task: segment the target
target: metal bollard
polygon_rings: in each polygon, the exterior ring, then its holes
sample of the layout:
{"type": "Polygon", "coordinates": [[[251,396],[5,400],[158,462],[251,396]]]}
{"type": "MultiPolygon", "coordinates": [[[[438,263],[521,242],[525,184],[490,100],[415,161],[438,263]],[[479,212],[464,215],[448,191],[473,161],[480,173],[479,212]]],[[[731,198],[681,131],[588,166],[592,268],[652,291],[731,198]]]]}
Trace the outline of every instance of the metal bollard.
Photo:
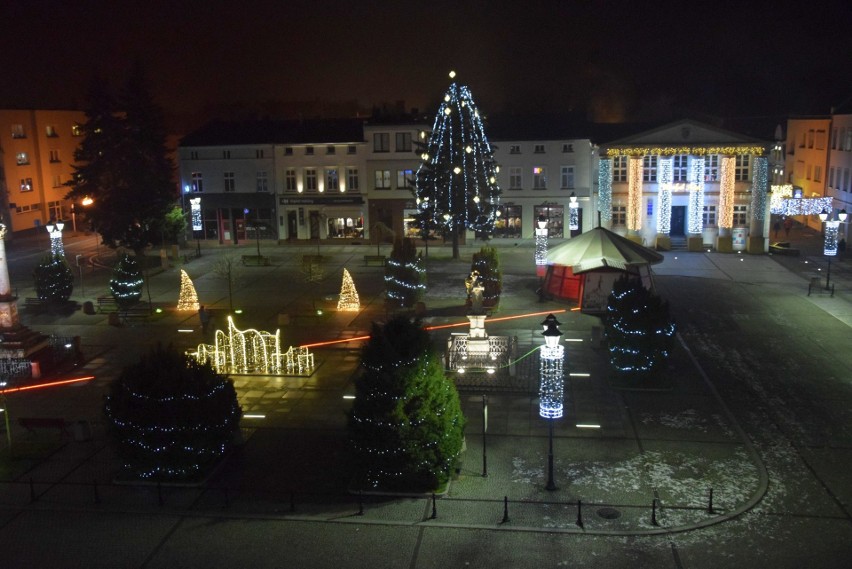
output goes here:
{"type": "Polygon", "coordinates": [[[581,500],[578,499],[577,506],[578,508],[576,524],[578,527],[583,528],[582,513],[582,504],[581,500]]]}
{"type": "Polygon", "coordinates": [[[358,497],[358,507],[359,505],[358,511],[356,515],[359,516],[363,516],[364,514],[363,499],[363,495],[362,491],[359,490],[358,497]]]}
{"type": "Polygon", "coordinates": [[[708,513],[709,514],[714,514],[713,501],[713,488],[711,487],[709,491],[708,513]]]}
{"type": "Polygon", "coordinates": [[[656,515],[657,501],[655,497],[652,502],[652,509],[651,524],[655,526],[659,525],[657,521],[656,515]]]}
{"type": "Polygon", "coordinates": [[[437,515],[436,506],[436,497],[434,493],[432,495],[432,512],[430,518],[431,519],[436,519],[437,515]]]}
{"type": "Polygon", "coordinates": [[[504,508],[503,517],[501,523],[505,524],[509,522],[508,505],[508,497],[504,495],[504,508]]]}

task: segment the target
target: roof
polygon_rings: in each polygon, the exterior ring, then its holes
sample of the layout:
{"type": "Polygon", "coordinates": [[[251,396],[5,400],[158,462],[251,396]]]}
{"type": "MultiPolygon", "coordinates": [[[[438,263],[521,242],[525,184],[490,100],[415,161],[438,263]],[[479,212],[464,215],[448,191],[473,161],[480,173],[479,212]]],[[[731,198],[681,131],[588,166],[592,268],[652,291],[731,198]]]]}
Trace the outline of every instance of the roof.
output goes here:
{"type": "Polygon", "coordinates": [[[363,119],[312,119],[281,121],[277,120],[237,121],[232,122],[219,120],[211,122],[182,138],[180,146],[210,146],[276,144],[311,144],[363,142],[363,119]]]}
{"type": "Polygon", "coordinates": [[[627,271],[632,267],[640,265],[656,264],[663,261],[663,256],[659,253],[643,246],[604,228],[597,227],[565,242],[553,248],[548,251],[548,264],[570,266],[574,275],[600,268],[611,268],[627,271]]]}

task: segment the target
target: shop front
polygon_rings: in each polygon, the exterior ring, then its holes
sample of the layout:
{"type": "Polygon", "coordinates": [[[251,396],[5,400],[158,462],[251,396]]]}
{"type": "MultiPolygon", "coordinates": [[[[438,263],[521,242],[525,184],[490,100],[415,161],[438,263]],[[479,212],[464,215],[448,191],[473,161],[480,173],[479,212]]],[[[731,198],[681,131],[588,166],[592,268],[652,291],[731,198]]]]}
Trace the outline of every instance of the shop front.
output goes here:
{"type": "Polygon", "coordinates": [[[278,197],[279,212],[279,232],[281,238],[289,241],[327,239],[347,239],[354,240],[364,238],[365,217],[364,212],[365,205],[362,196],[328,197],[278,197]]]}
{"type": "Polygon", "coordinates": [[[221,244],[231,243],[238,244],[248,240],[265,239],[277,239],[278,235],[275,222],[275,205],[270,194],[197,194],[188,199],[191,236],[196,240],[217,241],[221,244]]]}

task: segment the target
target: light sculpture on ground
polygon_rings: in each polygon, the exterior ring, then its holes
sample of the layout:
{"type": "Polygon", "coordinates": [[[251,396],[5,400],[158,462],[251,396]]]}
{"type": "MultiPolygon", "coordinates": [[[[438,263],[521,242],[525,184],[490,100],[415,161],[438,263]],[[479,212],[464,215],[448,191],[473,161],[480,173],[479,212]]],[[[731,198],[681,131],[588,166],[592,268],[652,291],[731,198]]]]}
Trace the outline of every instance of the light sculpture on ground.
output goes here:
{"type": "Polygon", "coordinates": [[[576,196],[573,191],[569,197],[569,230],[575,231],[579,229],[579,205],[576,196]]]}
{"type": "Polygon", "coordinates": [[[185,270],[181,269],[181,282],[177,310],[182,311],[199,311],[199,304],[196,291],[192,281],[189,277],[185,270]]]}
{"type": "Polygon", "coordinates": [[[354,311],[356,312],[360,310],[360,303],[359,296],[355,287],[353,279],[347,269],[343,269],[343,276],[341,290],[337,307],[338,311],[354,311]]]}

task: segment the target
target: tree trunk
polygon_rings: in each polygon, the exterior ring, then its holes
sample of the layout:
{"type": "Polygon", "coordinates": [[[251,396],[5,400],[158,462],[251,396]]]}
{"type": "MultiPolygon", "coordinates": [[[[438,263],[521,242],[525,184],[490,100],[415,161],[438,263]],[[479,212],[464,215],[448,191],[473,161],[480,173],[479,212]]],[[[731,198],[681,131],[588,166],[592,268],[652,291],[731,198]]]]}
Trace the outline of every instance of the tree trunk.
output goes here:
{"type": "Polygon", "coordinates": [[[452,241],[453,259],[457,261],[460,257],[459,245],[460,237],[459,233],[460,233],[458,225],[454,225],[452,229],[452,241]]]}

